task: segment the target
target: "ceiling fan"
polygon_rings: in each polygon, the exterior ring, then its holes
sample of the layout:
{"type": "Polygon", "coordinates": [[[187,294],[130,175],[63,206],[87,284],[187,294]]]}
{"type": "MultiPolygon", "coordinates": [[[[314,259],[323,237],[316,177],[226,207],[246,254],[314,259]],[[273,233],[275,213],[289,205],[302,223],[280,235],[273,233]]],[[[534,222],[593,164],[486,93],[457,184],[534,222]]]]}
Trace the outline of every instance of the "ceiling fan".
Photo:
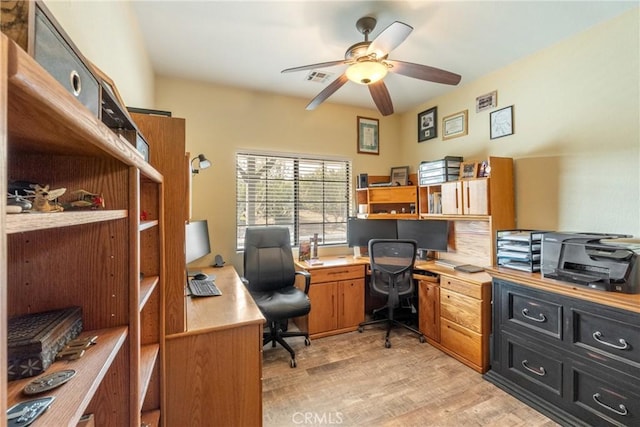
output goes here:
{"type": "Polygon", "coordinates": [[[364,40],[349,47],[346,51],[344,60],[338,60],[285,69],[282,73],[322,68],[345,64],[350,65],[343,74],[331,83],[314,98],[307,106],[306,110],[313,110],[345,84],[348,80],[368,86],[372,97],[378,109],[383,116],[391,115],[394,111],[390,95],[383,80],[388,71],[422,80],[451,85],[457,85],[461,79],[460,75],[440,69],[424,65],[388,59],[389,53],[403,42],[414,28],[397,20],[386,28],[372,41],[368,40],[370,34],[377,22],[375,18],[367,16],[359,19],[356,24],[356,28],[364,35],[364,40]]]}

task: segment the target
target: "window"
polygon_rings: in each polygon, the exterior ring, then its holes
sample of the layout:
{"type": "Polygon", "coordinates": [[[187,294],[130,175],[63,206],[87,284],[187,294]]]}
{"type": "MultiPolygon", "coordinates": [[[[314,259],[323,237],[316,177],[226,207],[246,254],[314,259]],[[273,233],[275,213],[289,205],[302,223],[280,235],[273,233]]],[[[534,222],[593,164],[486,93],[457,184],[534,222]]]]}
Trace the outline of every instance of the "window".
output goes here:
{"type": "Polygon", "coordinates": [[[282,225],[289,227],[292,241],[294,246],[318,233],[319,245],[346,244],[346,225],[352,200],[351,175],[351,162],[343,159],[315,158],[308,156],[290,154],[286,155],[239,152],[236,155],[236,222],[237,249],[243,249],[246,226],[257,226],[282,225]]]}

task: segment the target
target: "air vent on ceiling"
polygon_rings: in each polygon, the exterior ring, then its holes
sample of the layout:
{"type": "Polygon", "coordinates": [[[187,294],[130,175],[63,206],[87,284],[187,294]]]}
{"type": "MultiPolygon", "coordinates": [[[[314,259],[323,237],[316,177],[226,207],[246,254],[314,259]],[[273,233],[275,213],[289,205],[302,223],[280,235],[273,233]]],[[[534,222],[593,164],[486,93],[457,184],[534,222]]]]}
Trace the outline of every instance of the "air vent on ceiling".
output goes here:
{"type": "Polygon", "coordinates": [[[312,71],[306,76],[306,80],[321,83],[323,83],[333,74],[324,72],[316,71],[312,71]]]}

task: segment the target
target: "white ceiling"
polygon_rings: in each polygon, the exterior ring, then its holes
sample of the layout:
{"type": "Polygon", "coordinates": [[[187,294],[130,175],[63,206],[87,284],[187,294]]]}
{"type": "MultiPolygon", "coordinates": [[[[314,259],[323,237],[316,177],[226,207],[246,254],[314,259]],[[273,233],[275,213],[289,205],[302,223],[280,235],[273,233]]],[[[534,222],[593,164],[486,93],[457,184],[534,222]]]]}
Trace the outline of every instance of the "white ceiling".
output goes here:
{"type": "MultiPolygon", "coordinates": [[[[379,21],[369,40],[397,19],[415,28],[404,42],[389,55],[391,59],[433,66],[462,75],[462,85],[637,6],[638,0],[624,2],[606,1],[295,1],[134,1],[133,5],[155,72],[161,76],[176,77],[299,97],[311,100],[347,67],[343,65],[322,69],[333,74],[327,82],[319,83],[305,80],[308,72],[280,73],[286,68],[344,59],[345,51],[350,45],[365,40],[355,27],[356,20],[364,16],[373,16],[379,21]]],[[[455,88],[391,73],[385,78],[396,112],[403,112],[455,88]]],[[[330,102],[375,109],[367,87],[349,82],[324,102],[330,102]]]]}

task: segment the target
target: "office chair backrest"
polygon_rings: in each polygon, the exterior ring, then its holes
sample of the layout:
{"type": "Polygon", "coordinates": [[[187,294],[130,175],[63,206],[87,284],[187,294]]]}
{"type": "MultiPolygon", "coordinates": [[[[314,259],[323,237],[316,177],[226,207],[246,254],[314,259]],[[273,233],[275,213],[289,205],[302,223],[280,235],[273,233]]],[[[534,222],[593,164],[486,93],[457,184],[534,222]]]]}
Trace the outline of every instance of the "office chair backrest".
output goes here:
{"type": "Polygon", "coordinates": [[[244,276],[248,282],[248,289],[256,291],[265,291],[282,288],[294,285],[295,279],[295,270],[290,241],[289,228],[280,226],[271,226],[267,227],[250,227],[246,229],[244,251],[244,276]]]}
{"type": "Polygon", "coordinates": [[[417,247],[416,241],[412,240],[386,239],[371,239],[368,245],[372,275],[372,287],[378,292],[387,294],[390,293],[392,287],[402,285],[401,293],[413,291],[413,286],[412,273],[416,255],[417,247]]]}

